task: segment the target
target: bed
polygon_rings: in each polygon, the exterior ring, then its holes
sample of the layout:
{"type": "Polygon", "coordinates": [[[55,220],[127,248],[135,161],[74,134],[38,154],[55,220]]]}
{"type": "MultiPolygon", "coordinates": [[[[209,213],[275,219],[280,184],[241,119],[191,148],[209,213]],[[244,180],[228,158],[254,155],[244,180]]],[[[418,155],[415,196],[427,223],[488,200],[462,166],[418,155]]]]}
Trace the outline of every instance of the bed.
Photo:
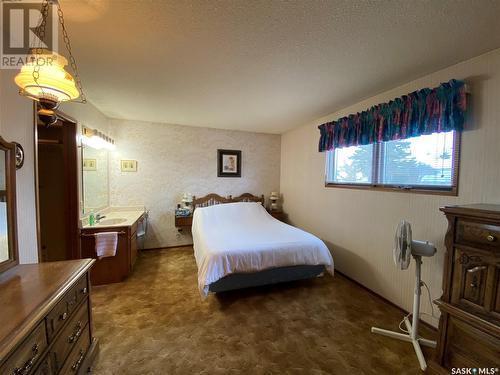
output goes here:
{"type": "Polygon", "coordinates": [[[226,198],[213,194],[192,201],[194,210],[192,228],[194,253],[198,269],[198,285],[202,298],[206,298],[209,292],[218,292],[321,276],[325,271],[333,275],[334,265],[332,257],[327,247],[320,239],[309,233],[274,219],[263,207],[264,197],[257,197],[247,193],[235,198],[230,197],[226,198]]]}

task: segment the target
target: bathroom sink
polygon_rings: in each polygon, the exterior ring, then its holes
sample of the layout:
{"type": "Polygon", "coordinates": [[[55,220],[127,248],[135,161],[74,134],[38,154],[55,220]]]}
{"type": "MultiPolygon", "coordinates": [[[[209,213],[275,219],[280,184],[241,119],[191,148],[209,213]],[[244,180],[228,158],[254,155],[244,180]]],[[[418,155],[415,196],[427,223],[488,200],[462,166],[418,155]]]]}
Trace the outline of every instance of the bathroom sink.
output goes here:
{"type": "Polygon", "coordinates": [[[116,225],[119,224],[124,223],[128,220],[124,218],[109,218],[111,219],[106,219],[100,220],[100,222],[96,224],[102,226],[112,225],[116,225]]]}

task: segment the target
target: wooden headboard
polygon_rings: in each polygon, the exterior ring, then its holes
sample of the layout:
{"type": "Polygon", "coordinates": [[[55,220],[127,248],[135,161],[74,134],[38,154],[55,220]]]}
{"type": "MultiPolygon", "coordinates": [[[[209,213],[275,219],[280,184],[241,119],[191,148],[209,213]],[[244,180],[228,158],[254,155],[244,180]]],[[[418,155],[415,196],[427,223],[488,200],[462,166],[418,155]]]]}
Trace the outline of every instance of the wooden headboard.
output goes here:
{"type": "Polygon", "coordinates": [[[265,200],[264,195],[259,196],[255,196],[249,193],[245,193],[237,197],[232,197],[231,195],[226,198],[214,193],[212,193],[200,198],[196,198],[194,195],[192,205],[194,210],[199,207],[205,207],[220,204],[238,202],[260,202],[264,207],[264,202],[265,200]]]}

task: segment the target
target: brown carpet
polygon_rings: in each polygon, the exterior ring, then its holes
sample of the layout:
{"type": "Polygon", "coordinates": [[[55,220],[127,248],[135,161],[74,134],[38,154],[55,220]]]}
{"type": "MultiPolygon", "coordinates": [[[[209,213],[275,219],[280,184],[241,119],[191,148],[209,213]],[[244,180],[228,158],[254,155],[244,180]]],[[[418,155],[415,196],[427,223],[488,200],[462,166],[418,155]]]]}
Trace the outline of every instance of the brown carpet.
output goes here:
{"type": "MultiPolygon", "coordinates": [[[[373,325],[396,330],[402,315],[400,311],[339,274],[315,279],[212,295],[205,301],[201,300],[197,287],[197,269],[191,248],[183,248],[142,252],[133,274],[126,282],[93,288],[93,301],[95,334],[100,340],[100,354],[95,364],[95,374],[326,374],[421,374],[411,344],[371,334],[369,328],[373,325]]],[[[433,334],[424,329],[426,336],[433,334]]]]}

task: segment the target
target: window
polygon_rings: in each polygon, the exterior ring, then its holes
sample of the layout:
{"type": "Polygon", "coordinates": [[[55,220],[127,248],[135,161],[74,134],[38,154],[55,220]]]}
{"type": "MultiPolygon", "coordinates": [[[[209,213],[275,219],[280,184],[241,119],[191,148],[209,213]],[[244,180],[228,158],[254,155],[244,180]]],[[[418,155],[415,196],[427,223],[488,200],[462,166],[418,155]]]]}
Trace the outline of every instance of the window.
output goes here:
{"type": "Polygon", "coordinates": [[[446,193],[457,194],[457,185],[458,161],[460,134],[452,131],[447,133],[438,133],[400,140],[367,145],[343,148],[327,152],[326,167],[326,186],[355,187],[366,187],[386,189],[400,189],[414,191],[440,191],[446,193]]]}

